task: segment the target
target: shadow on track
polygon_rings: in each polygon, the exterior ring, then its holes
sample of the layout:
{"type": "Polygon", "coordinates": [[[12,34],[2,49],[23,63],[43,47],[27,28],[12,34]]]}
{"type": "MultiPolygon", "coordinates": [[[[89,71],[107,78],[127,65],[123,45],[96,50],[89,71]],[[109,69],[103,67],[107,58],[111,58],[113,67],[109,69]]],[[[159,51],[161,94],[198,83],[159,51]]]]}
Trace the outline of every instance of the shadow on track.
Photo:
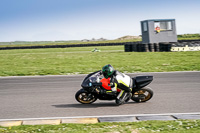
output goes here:
{"type": "MultiPolygon", "coordinates": [[[[92,108],[107,107],[118,107],[120,106],[113,102],[111,103],[100,103],[86,104],[78,104],[80,103],[74,104],[66,104],[52,105],[53,106],[57,108],[92,108]]],[[[123,105],[119,105],[121,106],[124,106],[130,104],[138,104],[135,102],[129,102],[123,105]]]]}

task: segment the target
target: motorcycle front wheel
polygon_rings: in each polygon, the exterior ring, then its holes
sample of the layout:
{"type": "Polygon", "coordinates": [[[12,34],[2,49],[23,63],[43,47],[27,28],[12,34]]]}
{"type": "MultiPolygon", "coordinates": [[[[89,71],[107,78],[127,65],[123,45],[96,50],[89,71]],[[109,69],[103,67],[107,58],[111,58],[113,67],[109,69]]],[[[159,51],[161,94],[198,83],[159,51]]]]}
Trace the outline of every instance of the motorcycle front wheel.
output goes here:
{"type": "Polygon", "coordinates": [[[81,89],[76,93],[75,98],[78,102],[79,102],[83,104],[90,104],[96,101],[97,99],[93,94],[88,92],[83,89],[81,89]]]}
{"type": "Polygon", "coordinates": [[[146,87],[142,88],[134,93],[132,95],[131,99],[136,102],[145,102],[149,100],[153,97],[153,92],[151,88],[149,87],[146,87]]]}

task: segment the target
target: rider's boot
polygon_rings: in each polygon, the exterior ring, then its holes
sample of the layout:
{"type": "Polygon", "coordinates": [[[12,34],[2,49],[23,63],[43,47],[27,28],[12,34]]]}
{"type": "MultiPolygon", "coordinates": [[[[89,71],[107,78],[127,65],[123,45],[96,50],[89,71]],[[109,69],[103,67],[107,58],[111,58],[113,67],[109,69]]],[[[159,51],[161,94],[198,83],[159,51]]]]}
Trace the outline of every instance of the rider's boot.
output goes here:
{"type": "Polygon", "coordinates": [[[132,88],[130,88],[130,89],[127,96],[125,101],[126,103],[131,99],[132,95],[132,88]]]}
{"type": "Polygon", "coordinates": [[[116,104],[119,105],[120,105],[124,104],[128,94],[127,92],[121,91],[116,100],[116,104]]]}
{"type": "Polygon", "coordinates": [[[132,93],[128,93],[128,94],[125,101],[126,103],[131,99],[132,95],[132,93]]]}

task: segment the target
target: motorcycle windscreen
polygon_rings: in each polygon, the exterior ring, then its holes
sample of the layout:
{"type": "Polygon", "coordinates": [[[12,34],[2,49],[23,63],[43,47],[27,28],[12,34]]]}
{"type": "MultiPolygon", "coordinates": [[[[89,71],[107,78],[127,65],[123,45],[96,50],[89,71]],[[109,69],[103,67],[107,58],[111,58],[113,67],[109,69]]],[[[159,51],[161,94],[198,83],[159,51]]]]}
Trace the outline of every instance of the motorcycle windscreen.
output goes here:
{"type": "Polygon", "coordinates": [[[91,87],[90,85],[89,87],[90,79],[89,79],[92,75],[96,75],[95,74],[100,72],[101,70],[94,72],[87,75],[84,79],[81,85],[83,88],[91,87]]]}
{"type": "Polygon", "coordinates": [[[100,82],[102,82],[102,87],[106,89],[107,90],[111,90],[111,87],[107,85],[111,84],[110,83],[110,78],[106,79],[107,78],[103,78],[103,80],[102,78],[100,82]]]}

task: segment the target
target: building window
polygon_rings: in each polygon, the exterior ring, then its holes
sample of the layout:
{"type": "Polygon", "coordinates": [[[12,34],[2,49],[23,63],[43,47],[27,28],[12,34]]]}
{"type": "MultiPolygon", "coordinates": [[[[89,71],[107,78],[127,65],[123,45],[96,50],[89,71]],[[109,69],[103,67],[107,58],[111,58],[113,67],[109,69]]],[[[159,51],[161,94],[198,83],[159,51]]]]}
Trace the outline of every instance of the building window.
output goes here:
{"type": "Polygon", "coordinates": [[[147,30],[147,22],[143,22],[143,31],[146,32],[147,30]]]}
{"type": "Polygon", "coordinates": [[[172,30],[172,23],[173,22],[169,21],[167,23],[167,30],[172,30]]]}
{"type": "Polygon", "coordinates": [[[156,30],[157,27],[159,27],[160,31],[172,30],[172,21],[161,21],[159,22],[154,22],[154,29],[156,30]]]}
{"type": "Polygon", "coordinates": [[[160,22],[154,22],[154,29],[156,30],[157,27],[160,27],[160,22]]]}

